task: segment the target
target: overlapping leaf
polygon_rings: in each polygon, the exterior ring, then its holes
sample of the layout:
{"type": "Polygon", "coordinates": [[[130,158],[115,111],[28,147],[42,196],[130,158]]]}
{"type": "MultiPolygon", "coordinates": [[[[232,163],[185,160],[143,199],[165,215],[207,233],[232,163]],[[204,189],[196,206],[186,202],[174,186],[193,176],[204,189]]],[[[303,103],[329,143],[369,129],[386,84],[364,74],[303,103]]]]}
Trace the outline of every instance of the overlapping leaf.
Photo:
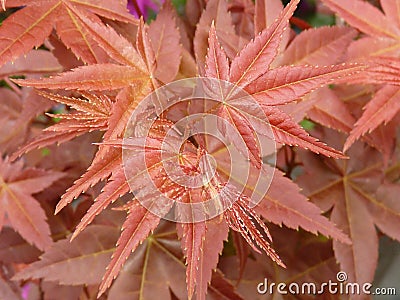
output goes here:
{"type": "MultiPolygon", "coordinates": [[[[5,21],[10,23],[30,12],[43,15],[49,11],[48,17],[42,18],[33,31],[22,36],[13,43],[25,42],[29,34],[35,33],[39,38],[25,44],[27,48],[42,42],[54,26],[65,44],[89,63],[98,63],[48,78],[39,79],[15,80],[18,84],[50,89],[77,90],[84,96],[79,98],[41,92],[49,98],[70,108],[69,114],[56,115],[64,120],[46,129],[47,133],[20,151],[17,155],[36,147],[63,141],[93,130],[105,131],[94,159],[87,171],[63,196],[57,207],[57,212],[101,181],[107,181],[74,233],[73,245],[85,244],[85,238],[93,240],[101,231],[97,225],[86,228],[102,210],[131,190],[137,198],[122,207],[128,209],[128,215],[116,247],[109,247],[110,240],[106,240],[107,248],[90,279],[77,278],[74,284],[100,284],[100,270],[115,250],[101,284],[99,294],[103,294],[110,287],[109,298],[128,299],[133,294],[138,298],[190,298],[205,299],[208,290],[208,297],[218,299],[240,299],[233,287],[221,274],[212,271],[216,266],[230,227],[256,252],[265,251],[278,265],[285,265],[275,252],[270,233],[259,214],[269,221],[295,229],[302,228],[310,232],[334,238],[336,251],[360,245],[349,246],[347,237],[322,215],[317,207],[300,194],[298,187],[278,171],[270,189],[258,207],[251,208],[247,194],[251,194],[251,183],[246,183],[244,194],[232,186],[226,187],[226,170],[217,169],[215,177],[205,187],[188,189],[167,178],[160,151],[166,128],[174,126],[172,120],[157,119],[155,131],[145,138],[147,150],[131,159],[128,169],[135,173],[126,179],[122,163],[121,139],[130,116],[140,101],[161,84],[190,73],[183,70],[190,59],[190,42],[185,41],[185,51],[179,46],[180,34],[175,25],[183,26],[181,21],[175,22],[177,16],[167,3],[150,27],[139,21],[135,46],[128,41],[135,40],[133,36],[125,38],[116,32],[125,32],[112,23],[104,25],[96,15],[125,22],[133,19],[125,17],[124,5],[100,1],[53,1],[34,1],[16,13],[16,18],[5,21]],[[160,218],[170,210],[170,203],[164,203],[159,196],[163,194],[175,200],[193,204],[212,198],[217,193],[221,193],[219,200],[231,204],[223,214],[214,219],[192,223],[177,224],[180,246],[174,229],[165,230],[163,221],[161,231],[152,234],[160,222],[160,218]],[[152,200],[159,214],[154,214],[138,203],[142,199],[152,200]],[[147,186],[143,171],[149,175],[156,188],[147,186]],[[183,285],[185,274],[184,259],[187,263],[186,272],[187,288],[183,285]],[[82,36],[87,36],[86,44],[82,46],[82,36]],[[71,20],[81,28],[71,26],[71,20]],[[138,279],[132,285],[132,276],[138,279]],[[111,285],[120,272],[120,277],[111,285]],[[108,97],[99,93],[113,95],[108,97]]],[[[284,9],[275,1],[256,1],[255,26],[244,27],[252,13],[246,12],[246,20],[235,20],[235,28],[228,10],[236,6],[223,0],[209,0],[195,33],[185,29],[188,38],[194,33],[194,50],[200,74],[244,89],[247,94],[237,93],[235,89],[221,92],[222,84],[211,86],[211,92],[225,103],[208,112],[216,114],[235,128],[244,142],[245,148],[233,141],[240,151],[250,153],[251,168],[257,173],[264,169],[258,142],[254,136],[255,130],[281,144],[295,145],[336,158],[343,158],[342,153],[313,138],[283,111],[282,107],[327,84],[335,82],[341,83],[364,69],[358,64],[332,65],[341,59],[343,52],[336,49],[346,47],[355,36],[355,31],[344,27],[321,28],[305,32],[297,37],[285,52],[289,28],[288,23],[299,1],[294,0],[284,9]],[[260,33],[241,50],[249,27],[260,33]],[[252,128],[254,124],[259,125],[265,120],[269,131],[252,128]],[[304,66],[303,63],[326,64],[331,66],[304,66]],[[276,67],[281,63],[297,65],[276,67]],[[276,56],[283,50],[282,58],[276,56]]],[[[17,278],[41,278],[72,284],[74,278],[48,271],[56,264],[66,273],[76,260],[63,261],[60,255],[67,248],[65,240],[57,243],[45,253],[41,261],[34,264],[17,278]]],[[[326,89],[318,95],[330,97],[317,102],[308,114],[323,123],[347,132],[355,120],[326,89]],[[332,103],[339,111],[326,109],[332,103]]],[[[209,150],[201,138],[187,141],[178,153],[172,153],[181,159],[179,167],[189,174],[199,174],[201,157],[209,150]]],[[[362,20],[356,24],[375,36],[382,30],[374,31],[362,20]]],[[[375,222],[391,234],[390,223],[375,222]]],[[[93,263],[96,251],[89,247],[88,260],[93,263]]],[[[383,25],[385,32],[394,33],[393,25],[383,25]]],[[[79,249],[78,254],[66,251],[68,257],[83,257],[79,249]]],[[[241,270],[249,250],[243,249],[241,270]]],[[[7,5],[20,5],[22,1],[8,0],[7,5]]],[[[85,260],[77,259],[77,268],[82,267],[85,260]]],[[[354,240],[346,226],[342,230],[354,240]]],[[[346,266],[347,260],[342,256],[338,259],[346,266]]],[[[232,138],[226,126],[227,137],[232,138]]],[[[344,218],[333,219],[339,222],[344,218]]]]}
{"type": "MultiPolygon", "coordinates": [[[[276,56],[281,37],[298,2],[292,1],[281,14],[280,18],[245,47],[233,61],[230,67],[229,81],[244,88],[259,104],[271,126],[276,141],[284,144],[297,145],[328,156],[341,157],[340,153],[311,137],[298,125],[294,122],[284,112],[272,106],[292,102],[315,89],[334,80],[338,81],[361,70],[358,65],[321,67],[294,67],[286,66],[269,70],[269,65],[276,56]]],[[[259,167],[259,152],[256,139],[252,135],[252,129],[247,116],[256,116],[257,107],[251,106],[239,97],[232,97],[228,96],[225,100],[231,105],[221,107],[219,114],[236,128],[242,135],[251,154],[250,159],[255,165],[259,167]]],[[[210,33],[210,43],[212,43],[208,57],[206,73],[208,72],[214,78],[218,77],[217,70],[225,70],[229,67],[222,51],[216,40],[212,29],[210,33]],[[219,54],[214,53],[216,48],[219,54]],[[214,59],[219,56],[219,61],[214,59]]],[[[228,78],[224,74],[224,79],[228,78]]]]}
{"type": "Polygon", "coordinates": [[[86,95],[86,99],[63,96],[44,92],[41,92],[41,95],[52,100],[69,106],[72,108],[76,109],[76,112],[68,114],[58,114],[57,117],[62,119],[62,121],[46,129],[42,135],[40,135],[13,154],[13,159],[35,148],[40,148],[55,143],[61,143],[93,130],[105,130],[107,127],[107,122],[111,107],[111,100],[106,96],[99,96],[83,93],[86,95]]]}
{"type": "Polygon", "coordinates": [[[156,20],[150,24],[148,32],[155,54],[156,67],[155,72],[155,77],[165,84],[175,79],[178,72],[181,58],[180,43],[180,34],[177,28],[174,26],[175,22],[173,11],[173,7],[167,1],[163,8],[157,16],[156,20]]]}
{"type": "MultiPolygon", "coordinates": [[[[399,10],[396,1],[384,0],[381,1],[383,12],[367,2],[358,0],[353,1],[331,0],[324,0],[324,3],[343,18],[351,25],[358,29],[365,34],[362,38],[353,43],[349,50],[349,58],[353,60],[359,60],[383,56],[395,57],[398,61],[400,45],[399,43],[400,37],[399,15],[395,13],[399,10]]],[[[352,144],[362,136],[378,127],[382,123],[386,123],[392,119],[399,110],[395,87],[390,86],[396,76],[390,76],[386,77],[385,71],[379,72],[366,73],[364,77],[364,81],[374,81],[378,83],[387,82],[389,85],[383,88],[371,99],[369,104],[365,107],[365,111],[362,117],[356,122],[355,127],[351,132],[349,138],[344,147],[345,150],[349,149],[352,144]]],[[[386,62],[390,65],[390,60],[386,62]]]]}
{"type": "Polygon", "coordinates": [[[297,6],[299,1],[291,1],[287,7],[283,10],[278,18],[269,27],[264,30],[242,49],[238,55],[232,62],[230,73],[230,81],[236,84],[243,88],[245,87],[254,80],[266,73],[278,52],[283,33],[287,28],[289,20],[297,6]]]}
{"type": "Polygon", "coordinates": [[[102,225],[94,225],[89,228],[71,243],[67,238],[56,242],[42,255],[40,260],[32,264],[22,272],[16,275],[14,279],[18,280],[32,278],[42,278],[48,281],[54,281],[66,285],[92,284],[96,284],[100,283],[102,276],[113,251],[115,250],[115,243],[119,233],[119,228],[117,227],[102,225]]]}
{"type": "Polygon", "coordinates": [[[173,299],[170,293],[170,289],[178,299],[182,299],[187,298],[186,288],[181,283],[185,281],[185,269],[180,248],[179,242],[176,238],[176,233],[174,229],[174,224],[163,222],[157,230],[157,231],[144,241],[129,259],[126,266],[111,288],[108,297],[122,299],[142,299],[163,297],[165,299],[173,299]]]}
{"type": "MultiPolygon", "coordinates": [[[[156,231],[147,238],[138,248],[128,260],[126,266],[110,289],[109,293],[109,297],[114,297],[120,299],[142,299],[163,297],[163,299],[187,299],[187,294],[186,287],[181,283],[185,281],[185,265],[180,243],[177,239],[175,224],[162,221],[156,231]],[[131,278],[136,278],[133,282],[131,278]]],[[[217,271],[217,274],[213,273],[209,290],[209,295],[210,299],[243,299],[235,292],[235,288],[217,271]]],[[[197,299],[204,299],[205,294],[201,295],[197,294],[197,299]]],[[[208,234],[213,234],[211,230],[208,234]]]]}
{"type": "Polygon", "coordinates": [[[306,30],[297,35],[284,52],[282,59],[278,61],[282,65],[287,65],[291,64],[300,65],[328,65],[339,62],[344,55],[343,51],[338,51],[338,49],[345,49],[356,36],[356,31],[349,27],[331,26],[333,27],[323,27],[306,30]]]}
{"type": "Polygon", "coordinates": [[[180,224],[177,225],[178,234],[181,239],[181,246],[185,255],[187,264],[186,275],[187,288],[190,299],[196,289],[197,299],[203,299],[207,291],[208,284],[211,282],[212,270],[216,268],[223,246],[223,242],[227,239],[228,229],[224,219],[218,217],[213,219],[201,222],[180,224]]]}
{"type": "MultiPolygon", "coordinates": [[[[298,180],[311,200],[325,211],[332,209],[330,216],[331,221],[335,222],[352,240],[352,245],[346,245],[333,242],[336,257],[341,265],[341,269],[347,273],[351,282],[372,282],[378,259],[378,238],[375,225],[384,233],[399,241],[399,237],[393,225],[399,222],[400,214],[398,205],[391,194],[385,194],[386,187],[377,192],[383,178],[382,170],[383,166],[378,153],[370,148],[366,148],[360,142],[348,151],[352,158],[346,162],[327,160],[322,161],[311,155],[304,152],[302,156],[307,173],[298,180]],[[306,180],[310,173],[317,171],[320,175],[312,181],[306,180]]],[[[344,138],[330,133],[331,137],[336,139],[335,144],[343,143],[344,138]]]]}
{"type": "Polygon", "coordinates": [[[86,28],[84,20],[81,20],[79,15],[87,15],[95,19],[100,22],[96,15],[107,18],[125,22],[137,22],[127,11],[122,2],[116,3],[111,3],[107,1],[62,1],[58,0],[48,1],[38,0],[29,2],[28,5],[24,2],[11,0],[7,2],[7,7],[11,7],[26,6],[12,15],[2,24],[0,31],[0,50],[1,56],[0,65],[13,60],[26,53],[34,47],[39,47],[50,34],[54,26],[64,44],[73,51],[77,57],[88,63],[97,63],[107,61],[107,55],[101,49],[96,46],[95,41],[89,34],[86,28]]]}
{"type": "Polygon", "coordinates": [[[213,0],[208,2],[206,8],[201,16],[198,24],[193,42],[194,44],[194,50],[200,74],[203,74],[205,62],[205,57],[207,54],[207,40],[212,22],[214,21],[217,34],[229,58],[233,59],[239,50],[239,37],[236,35],[235,30],[232,24],[232,20],[228,10],[227,2],[224,0],[213,0]]]}
{"type": "MultiPolygon", "coordinates": [[[[235,256],[228,256],[221,258],[219,266],[227,277],[235,282],[239,293],[245,296],[246,299],[261,299],[269,297],[280,297],[281,295],[277,290],[270,287],[274,284],[281,283],[285,284],[286,288],[292,283],[298,284],[300,288],[304,284],[314,283],[317,289],[321,284],[330,280],[335,281],[339,267],[335,260],[330,241],[327,241],[320,237],[312,236],[301,231],[297,232],[276,226],[270,226],[272,234],[276,236],[274,246],[287,263],[288,268],[275,268],[272,262],[265,260],[260,254],[252,253],[248,260],[241,278],[238,275],[238,264],[235,256]],[[261,285],[266,278],[269,289],[265,285],[261,285]],[[302,257],[301,264],[298,263],[298,257],[302,257]]],[[[299,295],[291,295],[288,293],[284,298],[295,299],[299,295]]],[[[302,298],[308,299],[308,292],[307,295],[302,295],[302,298]]]]}
{"type": "Polygon", "coordinates": [[[46,216],[38,201],[31,195],[40,192],[51,185],[55,181],[61,178],[64,174],[57,172],[46,171],[39,169],[32,169],[34,168],[23,169],[23,164],[21,161],[13,164],[7,159],[0,159],[0,199],[2,203],[0,213],[0,227],[3,227],[5,222],[5,215],[13,228],[20,233],[22,237],[42,250],[48,248],[52,242],[50,235],[50,230],[46,220],[46,216]]]}
{"type": "MultiPolygon", "coordinates": [[[[119,35],[113,28],[109,27],[85,17],[85,15],[77,13],[81,21],[85,23],[85,27],[98,44],[117,64],[110,64],[104,62],[90,66],[84,66],[62,74],[48,79],[37,80],[15,81],[22,84],[39,88],[91,90],[105,90],[120,89],[134,84],[140,85],[144,82],[154,81],[156,79],[167,82],[173,79],[177,73],[180,60],[179,32],[175,29],[167,28],[165,24],[168,20],[174,20],[170,9],[167,5],[156,24],[148,29],[146,25],[141,25],[139,31],[136,46],[138,50],[123,37],[119,35]],[[168,66],[169,78],[165,77],[163,70],[168,66]],[[164,29],[159,29],[157,24],[161,24],[164,29]],[[151,35],[154,39],[150,42],[151,35]],[[153,57],[149,57],[151,51],[153,57]],[[174,72],[171,68],[175,68],[174,72]]],[[[153,82],[153,87],[159,85],[153,82]]]]}
{"type": "Polygon", "coordinates": [[[29,88],[18,89],[8,78],[10,76],[25,76],[29,77],[33,76],[42,75],[53,74],[62,70],[62,68],[50,51],[38,50],[32,50],[24,57],[20,57],[12,63],[7,63],[0,68],[0,76],[9,85],[11,89],[5,88],[1,88],[2,98],[1,116],[0,118],[2,135],[0,139],[1,151],[4,153],[9,153],[16,150],[19,145],[26,140],[31,133],[29,126],[32,119],[51,108],[55,103],[47,99],[36,94],[29,88]]]}
{"type": "Polygon", "coordinates": [[[7,263],[14,263],[12,262],[21,263],[31,263],[36,260],[40,253],[40,251],[35,247],[27,243],[20,235],[10,228],[4,227],[0,234],[0,261],[7,263]]]}

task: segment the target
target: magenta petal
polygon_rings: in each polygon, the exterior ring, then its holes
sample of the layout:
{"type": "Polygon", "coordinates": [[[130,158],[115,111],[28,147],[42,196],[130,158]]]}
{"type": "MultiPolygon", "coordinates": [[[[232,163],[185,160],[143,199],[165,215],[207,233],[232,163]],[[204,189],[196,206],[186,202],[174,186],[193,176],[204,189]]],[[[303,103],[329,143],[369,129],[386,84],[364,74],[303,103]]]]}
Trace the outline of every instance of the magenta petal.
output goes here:
{"type": "Polygon", "coordinates": [[[29,297],[29,292],[31,288],[31,286],[29,283],[25,285],[22,288],[22,290],[21,295],[23,299],[28,299],[29,297]]]}
{"type": "MultiPolygon", "coordinates": [[[[140,15],[143,15],[144,19],[147,19],[148,15],[148,11],[151,10],[157,12],[159,11],[159,5],[149,0],[128,0],[127,9],[128,7],[129,12],[138,18],[139,18],[140,15]],[[138,9],[139,7],[140,12],[137,12],[133,3],[133,1],[136,1],[137,5],[138,9]]],[[[162,0],[158,1],[161,6],[164,1],[162,0]]]]}

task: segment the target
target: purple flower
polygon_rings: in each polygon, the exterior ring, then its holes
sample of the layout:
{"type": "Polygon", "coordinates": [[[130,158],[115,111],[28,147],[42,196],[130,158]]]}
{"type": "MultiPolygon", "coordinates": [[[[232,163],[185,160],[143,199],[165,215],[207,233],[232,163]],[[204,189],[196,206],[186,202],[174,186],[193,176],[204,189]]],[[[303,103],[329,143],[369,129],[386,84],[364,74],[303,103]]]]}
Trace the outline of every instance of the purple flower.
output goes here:
{"type": "Polygon", "coordinates": [[[25,285],[22,288],[21,295],[23,299],[28,299],[30,290],[31,289],[31,285],[29,283],[25,285]]]}
{"type": "Polygon", "coordinates": [[[146,20],[150,11],[158,12],[158,11],[164,0],[157,1],[153,2],[150,0],[128,0],[128,2],[127,6],[129,10],[129,12],[138,18],[141,16],[143,16],[145,20],[146,20]]]}

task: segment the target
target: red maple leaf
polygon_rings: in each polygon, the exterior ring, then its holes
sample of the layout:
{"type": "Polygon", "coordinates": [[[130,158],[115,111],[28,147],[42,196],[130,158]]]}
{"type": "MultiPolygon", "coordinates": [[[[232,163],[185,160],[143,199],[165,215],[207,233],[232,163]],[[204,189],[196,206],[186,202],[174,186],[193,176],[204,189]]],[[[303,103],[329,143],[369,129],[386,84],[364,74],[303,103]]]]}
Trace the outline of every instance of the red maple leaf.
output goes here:
{"type": "Polygon", "coordinates": [[[23,168],[23,162],[10,163],[8,159],[0,159],[0,200],[2,204],[0,214],[0,228],[9,223],[14,229],[20,233],[22,237],[42,250],[48,248],[52,242],[50,235],[50,229],[46,221],[46,216],[44,211],[37,200],[31,195],[42,191],[49,186],[55,181],[61,178],[63,174],[59,172],[55,172],[32,168],[23,168]]]}
{"type": "Polygon", "coordinates": [[[9,0],[6,4],[7,7],[19,7],[23,6],[23,8],[13,14],[3,22],[0,31],[0,52],[1,56],[0,65],[13,60],[20,56],[29,52],[32,48],[41,46],[54,28],[65,45],[72,50],[77,57],[82,59],[85,63],[94,63],[103,62],[108,59],[106,53],[97,47],[94,39],[90,36],[85,23],[81,18],[82,15],[89,17],[96,22],[101,22],[98,16],[120,21],[137,23],[136,19],[128,13],[123,1],[112,3],[108,1],[68,1],[54,0],[50,1],[40,0],[34,0],[29,2],[17,0],[9,0]]]}

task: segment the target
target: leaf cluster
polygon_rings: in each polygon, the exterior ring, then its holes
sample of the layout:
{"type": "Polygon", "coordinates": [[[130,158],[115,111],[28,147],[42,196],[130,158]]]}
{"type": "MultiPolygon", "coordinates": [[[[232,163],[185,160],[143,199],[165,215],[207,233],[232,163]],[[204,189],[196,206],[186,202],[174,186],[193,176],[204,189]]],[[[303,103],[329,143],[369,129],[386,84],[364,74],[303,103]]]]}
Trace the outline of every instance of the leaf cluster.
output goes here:
{"type": "MultiPolygon", "coordinates": [[[[140,1],[74,0],[2,0],[1,5],[9,14],[0,27],[0,234],[0,299],[53,299],[260,299],[256,286],[265,278],[277,282],[325,282],[335,279],[339,269],[347,273],[349,283],[374,282],[380,253],[379,240],[384,235],[400,242],[400,203],[398,199],[400,169],[397,125],[400,107],[400,6],[397,0],[381,0],[374,4],[360,0],[321,0],[316,3],[336,20],[336,25],[314,28],[293,13],[308,0],[290,0],[286,6],[279,0],[188,0],[178,10],[167,0],[159,7],[154,21],[146,20],[140,1]],[[194,79],[204,82],[203,91],[209,99],[176,104],[159,115],[155,104],[140,111],[150,95],[176,81],[194,79]],[[202,113],[217,118],[215,126],[227,138],[224,143],[203,133],[180,140],[183,131],[180,121],[202,113]],[[189,222],[164,220],[172,213],[195,219],[198,210],[176,211],[168,199],[192,208],[216,200],[225,209],[212,217],[189,222]],[[249,176],[243,181],[231,176],[230,171],[238,161],[228,162],[231,151],[245,155],[249,176]],[[140,122],[152,121],[144,136],[140,130],[131,132],[132,117],[139,111],[140,122]],[[252,200],[261,188],[257,176],[268,176],[270,185],[253,206],[252,200]],[[188,176],[204,178],[201,185],[187,186],[179,183],[188,176]],[[274,142],[274,153],[264,151],[260,138],[274,142]],[[176,162],[175,169],[171,177],[170,161],[176,162]],[[139,19],[129,12],[127,7],[134,8],[139,19]],[[150,202],[151,207],[143,205],[143,199],[150,202]],[[212,156],[217,163],[207,160],[212,156]]],[[[167,90],[173,96],[186,91],[167,90]]]]}

